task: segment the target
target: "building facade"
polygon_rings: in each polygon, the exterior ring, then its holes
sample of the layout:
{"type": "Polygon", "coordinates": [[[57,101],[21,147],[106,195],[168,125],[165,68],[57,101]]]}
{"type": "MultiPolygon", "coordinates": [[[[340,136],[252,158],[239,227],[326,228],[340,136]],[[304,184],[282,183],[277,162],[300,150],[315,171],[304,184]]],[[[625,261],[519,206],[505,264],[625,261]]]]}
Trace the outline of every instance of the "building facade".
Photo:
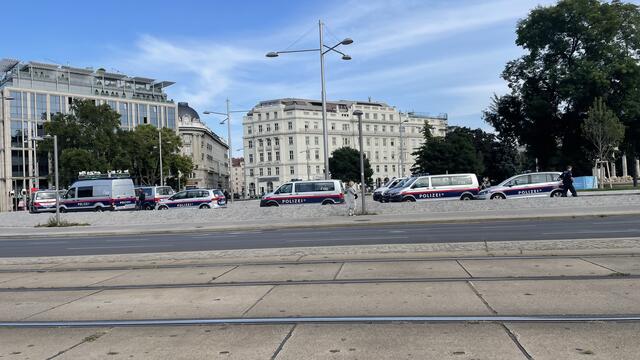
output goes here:
{"type": "Polygon", "coordinates": [[[241,198],[246,198],[247,194],[246,190],[245,169],[244,158],[232,158],[232,171],[233,185],[233,189],[232,193],[237,194],[241,198]]]}
{"type": "Polygon", "coordinates": [[[216,188],[225,190],[229,189],[228,145],[215,133],[205,124],[201,120],[198,113],[185,102],[180,102],[178,105],[178,131],[182,141],[181,153],[192,158],[194,169],[192,173],[187,175],[187,181],[186,185],[201,188],[216,188]]]}
{"type": "Polygon", "coordinates": [[[57,113],[65,114],[69,112],[74,99],[92,99],[98,104],[108,104],[121,115],[121,128],[132,129],[141,124],[150,124],[154,126],[176,129],[177,117],[177,107],[173,100],[168,99],[164,89],[174,83],[141,77],[131,77],[123,74],[108,72],[103,69],[79,68],[32,62],[24,62],[4,58],[0,63],[0,211],[6,211],[13,208],[9,193],[19,194],[22,189],[43,188],[51,188],[50,175],[52,171],[51,155],[36,154],[37,143],[36,139],[43,136],[44,123],[50,121],[52,116],[57,113]]]}
{"type": "MultiPolygon", "coordinates": [[[[245,183],[249,196],[256,196],[271,191],[279,185],[292,179],[320,179],[324,177],[322,114],[321,101],[290,98],[259,102],[243,119],[243,144],[245,164],[245,183]]],[[[374,184],[378,185],[391,177],[408,175],[414,162],[412,154],[423,142],[422,130],[426,121],[430,125],[434,136],[444,136],[448,122],[446,114],[434,116],[416,113],[401,113],[396,108],[380,102],[337,101],[327,103],[327,117],[329,140],[329,154],[340,147],[350,147],[358,150],[358,118],[352,114],[356,110],[362,110],[364,152],[372,167],[374,184]]]]}

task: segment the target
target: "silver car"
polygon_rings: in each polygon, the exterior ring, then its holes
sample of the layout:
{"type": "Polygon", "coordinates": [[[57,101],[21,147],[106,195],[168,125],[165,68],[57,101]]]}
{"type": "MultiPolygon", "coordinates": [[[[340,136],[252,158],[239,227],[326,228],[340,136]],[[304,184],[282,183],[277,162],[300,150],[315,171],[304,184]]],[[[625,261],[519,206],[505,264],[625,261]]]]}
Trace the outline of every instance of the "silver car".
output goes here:
{"type": "Polygon", "coordinates": [[[512,177],[505,180],[499,184],[480,191],[477,197],[479,199],[489,199],[496,200],[512,198],[545,197],[558,197],[562,195],[562,183],[559,179],[561,172],[537,172],[518,175],[512,177]]]}

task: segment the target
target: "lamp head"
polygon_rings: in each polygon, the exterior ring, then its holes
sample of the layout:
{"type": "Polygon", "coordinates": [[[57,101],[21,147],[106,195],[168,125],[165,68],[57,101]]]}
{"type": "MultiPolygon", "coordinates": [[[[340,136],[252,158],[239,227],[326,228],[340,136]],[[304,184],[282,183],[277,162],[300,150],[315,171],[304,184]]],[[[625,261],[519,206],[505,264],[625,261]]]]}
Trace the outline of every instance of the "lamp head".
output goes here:
{"type": "Polygon", "coordinates": [[[344,38],[346,39],[342,40],[341,44],[344,45],[349,45],[353,43],[353,40],[350,38],[344,38]]]}
{"type": "Polygon", "coordinates": [[[266,55],[266,57],[270,58],[274,58],[279,56],[280,55],[276,52],[268,52],[266,55]]]}
{"type": "Polygon", "coordinates": [[[355,110],[353,113],[354,116],[358,116],[359,117],[363,115],[363,111],[359,110],[355,110]]]}
{"type": "Polygon", "coordinates": [[[352,60],[351,56],[347,55],[343,55],[342,58],[342,60],[352,60]]]}

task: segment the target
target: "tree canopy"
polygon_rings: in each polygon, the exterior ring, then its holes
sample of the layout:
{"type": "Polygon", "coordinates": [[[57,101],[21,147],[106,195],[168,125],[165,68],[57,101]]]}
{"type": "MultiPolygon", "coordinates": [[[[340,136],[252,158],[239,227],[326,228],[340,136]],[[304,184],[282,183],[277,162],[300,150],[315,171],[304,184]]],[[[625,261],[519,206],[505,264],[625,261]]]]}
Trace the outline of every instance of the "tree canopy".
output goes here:
{"type": "MultiPolygon", "coordinates": [[[[59,113],[53,116],[51,122],[45,123],[45,133],[58,136],[60,182],[62,186],[68,186],[76,179],[79,171],[91,171],[128,170],[136,184],[159,184],[160,175],[159,156],[159,138],[158,129],[150,125],[137,126],[132,132],[120,129],[120,115],[105,104],[96,106],[92,100],[76,100],[68,114],[59,113]]],[[[180,138],[172,129],[162,128],[163,173],[165,177],[177,176],[179,170],[185,176],[193,170],[193,164],[190,158],[179,154],[180,138]]],[[[41,152],[53,152],[53,141],[47,138],[38,148],[41,152]]]]}
{"type": "Polygon", "coordinates": [[[611,156],[614,151],[619,145],[623,138],[624,134],[624,127],[615,114],[609,109],[601,98],[597,98],[590,110],[587,118],[582,125],[582,131],[587,139],[591,144],[591,152],[593,155],[592,159],[604,161],[611,160],[611,156]]]}
{"type": "MultiPolygon", "coordinates": [[[[343,147],[338,149],[334,150],[329,160],[329,164],[330,172],[333,178],[339,179],[346,183],[350,181],[360,182],[360,156],[358,150],[348,147],[343,147]]],[[[365,155],[364,162],[365,181],[368,185],[372,185],[372,179],[373,171],[368,160],[365,155]]]]}
{"type": "Polygon", "coordinates": [[[640,134],[640,9],[637,5],[616,0],[609,2],[597,0],[560,0],[556,5],[537,8],[530,12],[529,16],[518,23],[516,44],[524,49],[524,55],[507,63],[501,77],[508,82],[510,93],[500,97],[494,96],[491,106],[484,112],[484,119],[496,129],[501,139],[514,140],[525,146],[530,158],[538,158],[541,169],[556,169],[566,164],[574,164],[578,171],[586,172],[593,165],[583,154],[589,143],[581,125],[587,118],[589,108],[596,98],[600,98],[627,128],[624,143],[626,150],[637,154],[640,146],[636,140],[640,134]]]}

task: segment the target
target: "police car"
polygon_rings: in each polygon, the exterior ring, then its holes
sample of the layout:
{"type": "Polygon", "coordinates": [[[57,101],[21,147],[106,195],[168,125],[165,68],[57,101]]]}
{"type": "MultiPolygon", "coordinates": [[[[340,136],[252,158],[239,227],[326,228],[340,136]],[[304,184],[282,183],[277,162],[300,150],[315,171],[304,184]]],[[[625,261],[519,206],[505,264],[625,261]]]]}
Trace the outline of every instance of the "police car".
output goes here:
{"type": "Polygon", "coordinates": [[[388,191],[390,202],[412,202],[426,200],[472,200],[479,193],[479,186],[477,178],[475,174],[445,174],[443,175],[435,175],[415,176],[406,181],[401,187],[397,187],[388,191]]]}
{"type": "Polygon", "coordinates": [[[374,191],[372,196],[374,201],[385,202],[384,195],[388,190],[394,187],[405,179],[406,178],[402,177],[400,178],[394,178],[390,180],[385,184],[374,191]]]}
{"type": "Polygon", "coordinates": [[[479,199],[490,199],[497,200],[511,198],[546,197],[558,197],[562,195],[562,183],[559,179],[561,172],[537,172],[532,173],[517,175],[505,180],[499,184],[480,191],[477,197],[479,199]]]}
{"type": "Polygon", "coordinates": [[[194,208],[203,209],[218,208],[226,204],[226,200],[223,194],[221,197],[215,190],[205,189],[191,189],[178,192],[168,198],[160,200],[157,206],[157,210],[163,210],[185,208],[194,208]]]}
{"type": "Polygon", "coordinates": [[[37,191],[33,194],[32,199],[30,203],[29,210],[31,213],[50,212],[56,212],[56,190],[45,190],[43,191],[37,191]]]}
{"type": "Polygon", "coordinates": [[[337,180],[318,180],[316,181],[294,181],[285,183],[272,192],[263,196],[260,203],[260,207],[268,207],[284,205],[303,204],[320,204],[324,205],[341,204],[345,202],[343,189],[341,181],[337,180]]]}
{"type": "Polygon", "coordinates": [[[138,203],[138,208],[144,210],[151,210],[155,209],[157,205],[162,201],[160,200],[166,199],[176,193],[171,187],[167,186],[137,186],[135,190],[137,198],[140,199],[141,194],[144,194],[144,201],[138,203]]]}

